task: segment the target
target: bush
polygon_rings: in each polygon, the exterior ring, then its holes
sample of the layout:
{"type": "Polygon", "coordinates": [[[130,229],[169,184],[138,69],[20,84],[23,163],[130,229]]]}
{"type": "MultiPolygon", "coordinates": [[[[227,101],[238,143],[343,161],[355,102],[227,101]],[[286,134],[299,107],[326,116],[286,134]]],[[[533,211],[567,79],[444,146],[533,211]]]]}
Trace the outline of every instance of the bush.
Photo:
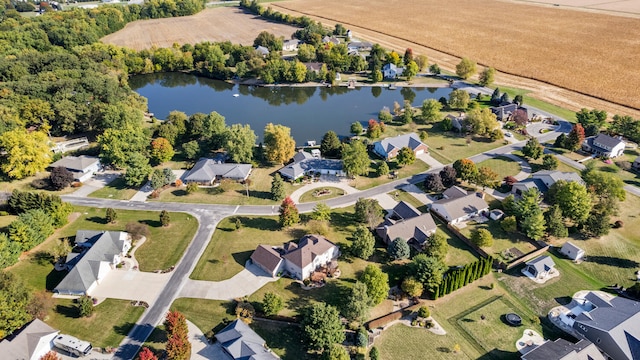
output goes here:
{"type": "Polygon", "coordinates": [[[380,357],[378,349],[374,346],[375,347],[372,347],[369,353],[369,356],[370,360],[379,360],[380,357]]]}
{"type": "Polygon", "coordinates": [[[243,301],[238,303],[236,307],[235,312],[237,316],[246,319],[252,319],[255,314],[255,310],[253,306],[250,302],[243,301]]]}
{"type": "Polygon", "coordinates": [[[94,309],[93,308],[93,302],[90,296],[83,296],[77,300],[77,309],[80,317],[88,317],[92,315],[94,309]]]}
{"type": "Polygon", "coordinates": [[[196,183],[190,182],[192,183],[188,183],[186,189],[187,193],[190,194],[194,193],[198,191],[198,186],[196,183]]]}
{"type": "Polygon", "coordinates": [[[617,229],[620,228],[622,228],[624,223],[623,222],[622,220],[619,220],[615,221],[615,222],[613,227],[617,229]]]}
{"type": "Polygon", "coordinates": [[[489,247],[493,245],[493,237],[491,233],[486,229],[476,229],[478,230],[473,230],[471,233],[471,241],[476,245],[480,247],[489,247]]]}
{"type": "Polygon", "coordinates": [[[421,317],[426,318],[430,317],[430,311],[428,307],[427,306],[423,306],[419,308],[418,312],[418,316],[421,317]]]}

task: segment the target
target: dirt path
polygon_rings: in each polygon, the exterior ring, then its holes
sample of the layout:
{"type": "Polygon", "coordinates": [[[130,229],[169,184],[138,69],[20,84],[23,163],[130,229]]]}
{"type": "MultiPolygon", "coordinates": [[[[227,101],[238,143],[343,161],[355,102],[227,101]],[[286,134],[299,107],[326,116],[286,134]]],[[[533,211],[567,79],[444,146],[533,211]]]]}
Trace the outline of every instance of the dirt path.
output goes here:
{"type": "MultiPolygon", "coordinates": [[[[496,78],[496,85],[525,89],[531,91],[528,95],[555,105],[575,111],[585,107],[603,109],[610,114],[622,114],[640,118],[640,111],[568,90],[538,81],[501,73],[497,73],[496,78]]],[[[416,42],[404,40],[394,36],[380,33],[373,30],[327,17],[296,11],[289,7],[288,2],[276,2],[269,5],[276,10],[296,16],[308,16],[314,20],[322,22],[323,25],[332,27],[339,22],[345,25],[355,33],[359,39],[379,44],[386,48],[400,50],[411,47],[415,53],[427,55],[430,63],[436,63],[442,68],[454,72],[456,64],[460,61],[459,57],[447,54],[416,42]]]]}

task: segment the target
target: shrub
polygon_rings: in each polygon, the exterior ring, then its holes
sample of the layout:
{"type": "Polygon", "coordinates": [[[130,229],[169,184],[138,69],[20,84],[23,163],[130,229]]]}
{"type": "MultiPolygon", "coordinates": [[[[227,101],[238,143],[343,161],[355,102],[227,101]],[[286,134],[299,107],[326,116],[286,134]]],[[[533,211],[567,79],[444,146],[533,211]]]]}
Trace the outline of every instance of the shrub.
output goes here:
{"type": "Polygon", "coordinates": [[[475,244],[480,247],[489,247],[493,245],[493,237],[491,233],[486,229],[476,229],[478,230],[473,230],[471,234],[471,241],[475,244]]]}
{"type": "Polygon", "coordinates": [[[190,194],[197,192],[199,187],[198,186],[196,183],[192,182],[190,183],[188,183],[186,189],[187,193],[190,194]]]}
{"type": "Polygon", "coordinates": [[[419,308],[418,312],[418,316],[425,318],[426,318],[430,317],[430,311],[428,307],[427,306],[423,306],[419,308]]]}
{"type": "Polygon", "coordinates": [[[238,303],[236,307],[235,312],[237,316],[246,319],[252,319],[255,314],[255,310],[252,304],[248,302],[244,301],[238,303]]]}
{"type": "Polygon", "coordinates": [[[379,360],[380,354],[379,356],[379,351],[375,346],[373,347],[372,347],[369,353],[369,356],[370,360],[379,360]]]}
{"type": "Polygon", "coordinates": [[[262,307],[264,314],[268,316],[275,315],[284,307],[284,303],[282,298],[274,293],[269,292],[264,295],[262,307]]]}
{"type": "Polygon", "coordinates": [[[326,236],[329,234],[329,226],[327,222],[328,221],[313,220],[311,220],[307,222],[307,229],[309,233],[313,234],[317,234],[321,235],[326,236]]]}
{"type": "Polygon", "coordinates": [[[92,315],[94,309],[93,308],[93,302],[90,296],[83,296],[77,300],[77,309],[80,317],[88,317],[92,315]]]}
{"type": "Polygon", "coordinates": [[[614,228],[622,228],[624,223],[623,222],[622,220],[616,220],[614,224],[614,228]]]}

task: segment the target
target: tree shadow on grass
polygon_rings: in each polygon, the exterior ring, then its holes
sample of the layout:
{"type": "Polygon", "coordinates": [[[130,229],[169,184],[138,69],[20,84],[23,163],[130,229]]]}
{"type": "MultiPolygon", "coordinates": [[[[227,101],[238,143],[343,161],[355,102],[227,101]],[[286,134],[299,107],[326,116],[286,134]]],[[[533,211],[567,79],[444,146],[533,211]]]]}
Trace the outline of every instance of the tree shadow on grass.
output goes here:
{"type": "Polygon", "coordinates": [[[128,334],[135,324],[136,323],[131,322],[127,322],[123,324],[114,325],[113,328],[114,332],[120,335],[126,336],[128,334]]]}
{"type": "Polygon", "coordinates": [[[232,256],[237,263],[244,267],[247,261],[250,257],[253,252],[253,250],[249,250],[251,251],[237,252],[232,254],[232,256]]]}
{"type": "Polygon", "coordinates": [[[307,290],[303,290],[298,283],[293,282],[285,288],[295,294],[296,296],[288,300],[286,306],[300,314],[303,309],[310,305],[309,299],[315,300],[317,302],[323,302],[341,309],[349,292],[349,288],[339,283],[340,282],[329,280],[324,287],[307,290]]]}
{"type": "Polygon", "coordinates": [[[188,195],[188,192],[186,190],[182,189],[179,189],[171,191],[171,193],[173,196],[180,197],[188,195]]]}
{"type": "Polygon", "coordinates": [[[262,217],[257,218],[241,217],[240,216],[240,220],[245,227],[261,230],[276,231],[280,230],[280,226],[278,222],[274,219],[270,219],[262,217]]]}
{"type": "Polygon", "coordinates": [[[78,310],[75,306],[57,305],[56,304],[55,310],[57,313],[65,317],[70,318],[76,319],[80,318],[78,310]]]}
{"type": "MultiPolygon", "coordinates": [[[[270,192],[265,191],[249,190],[250,197],[267,200],[272,200],[270,192]]],[[[237,190],[237,192],[243,195],[246,195],[246,190],[237,190]]]]}
{"type": "Polygon", "coordinates": [[[140,223],[145,224],[150,227],[154,228],[158,228],[162,227],[162,224],[159,219],[157,220],[153,220],[148,219],[144,220],[141,220],[140,223]]]}
{"type": "Polygon", "coordinates": [[[95,216],[93,216],[86,219],[87,221],[92,222],[98,224],[106,225],[107,224],[107,220],[103,217],[95,216]]]}
{"type": "Polygon", "coordinates": [[[593,255],[589,255],[586,261],[600,264],[605,265],[622,268],[636,268],[640,266],[640,265],[637,261],[615,257],[601,256],[593,255]]]}
{"type": "Polygon", "coordinates": [[[331,215],[330,222],[332,226],[340,230],[343,230],[347,228],[357,222],[355,214],[350,212],[332,212],[331,215]]]}
{"type": "Polygon", "coordinates": [[[295,228],[291,228],[286,231],[288,235],[294,239],[299,239],[301,238],[308,233],[306,229],[295,228]]]}
{"type": "Polygon", "coordinates": [[[54,263],[54,256],[49,253],[50,252],[42,251],[38,251],[32,255],[31,260],[42,266],[45,265],[54,263]]]}

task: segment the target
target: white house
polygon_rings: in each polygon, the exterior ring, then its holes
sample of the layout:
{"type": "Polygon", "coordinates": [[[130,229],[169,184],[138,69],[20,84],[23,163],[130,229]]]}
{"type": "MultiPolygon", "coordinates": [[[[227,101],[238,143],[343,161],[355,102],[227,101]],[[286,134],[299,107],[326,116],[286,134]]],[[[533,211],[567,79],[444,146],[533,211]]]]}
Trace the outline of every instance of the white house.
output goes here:
{"type": "Polygon", "coordinates": [[[390,64],[385,64],[382,68],[383,77],[386,79],[394,79],[402,75],[404,68],[402,67],[398,67],[394,64],[388,63],[390,64]]]}
{"type": "Polygon", "coordinates": [[[579,247],[568,241],[563,244],[563,245],[559,251],[562,254],[575,261],[579,261],[580,260],[584,257],[585,253],[585,251],[579,247]]]}
{"type": "Polygon", "coordinates": [[[483,193],[472,193],[467,195],[459,197],[447,199],[442,199],[434,202],[430,210],[449,223],[454,225],[480,215],[487,213],[490,208],[483,198],[483,193]]]}
{"type": "Polygon", "coordinates": [[[261,46],[257,46],[255,49],[256,51],[264,57],[268,56],[270,52],[269,51],[266,47],[261,46]]]}
{"type": "Polygon", "coordinates": [[[281,248],[275,248],[264,245],[259,245],[252,255],[251,259],[253,263],[273,276],[285,271],[295,278],[301,280],[309,278],[313,271],[328,264],[340,255],[339,247],[320,235],[305,235],[297,244],[292,242],[286,244],[281,248]]]}
{"type": "Polygon", "coordinates": [[[293,181],[307,174],[312,174],[317,173],[325,175],[345,176],[346,174],[343,169],[343,164],[341,160],[320,158],[320,153],[311,151],[314,153],[309,153],[304,151],[300,151],[294,155],[291,163],[277,171],[285,178],[293,181]]]}
{"type": "Polygon", "coordinates": [[[131,247],[131,239],[128,233],[116,231],[97,231],[79,230],[76,235],[76,243],[77,247],[86,249],[79,253],[70,253],[67,257],[66,265],[69,272],[54,290],[55,294],[76,296],[89,295],[99,284],[102,279],[121,262],[131,247]]]}
{"type": "Polygon", "coordinates": [[[597,134],[599,135],[586,138],[582,145],[582,150],[604,158],[614,158],[622,155],[624,151],[626,144],[622,139],[612,137],[605,134],[597,134]]]}
{"type": "Polygon", "coordinates": [[[283,51],[296,51],[298,50],[298,46],[300,42],[299,40],[295,39],[291,40],[287,40],[283,42],[283,51]]]}
{"type": "Polygon", "coordinates": [[[428,146],[422,142],[417,134],[413,133],[383,139],[374,143],[374,152],[381,157],[388,160],[395,158],[403,147],[407,147],[413,151],[416,156],[427,153],[428,151],[428,146]]]}
{"type": "Polygon", "coordinates": [[[88,156],[83,155],[78,157],[72,156],[67,156],[49,165],[49,168],[62,167],[72,172],[75,180],[81,182],[83,182],[89,179],[102,168],[98,157],[88,156]]]}
{"type": "Polygon", "coordinates": [[[3,359],[38,360],[53,348],[53,341],[59,332],[37,318],[27,325],[9,336],[0,342],[0,357],[3,359]]]}

